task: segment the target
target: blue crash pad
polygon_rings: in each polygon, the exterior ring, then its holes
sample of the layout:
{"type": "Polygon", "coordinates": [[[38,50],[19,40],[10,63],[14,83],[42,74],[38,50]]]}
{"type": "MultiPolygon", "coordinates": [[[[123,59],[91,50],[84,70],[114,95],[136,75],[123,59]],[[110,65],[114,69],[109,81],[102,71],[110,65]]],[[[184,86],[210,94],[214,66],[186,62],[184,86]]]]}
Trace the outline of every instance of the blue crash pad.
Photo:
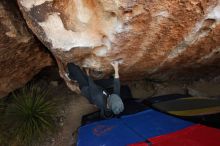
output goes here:
{"type": "Polygon", "coordinates": [[[157,136],[169,133],[174,132],[192,125],[192,123],[175,117],[156,111],[152,109],[151,109],[141,112],[134,115],[125,116],[121,118],[121,122],[122,120],[124,124],[131,129],[136,133],[139,135],[140,135],[146,139],[157,136]]]}
{"type": "Polygon", "coordinates": [[[127,127],[118,119],[112,119],[110,120],[106,120],[97,122],[84,126],[79,129],[78,137],[77,146],[122,146],[135,142],[143,141],[143,138],[142,138],[137,135],[131,130],[127,127]]]}
{"type": "Polygon", "coordinates": [[[125,146],[129,144],[134,143],[145,140],[152,137],[174,132],[192,125],[192,123],[185,121],[181,119],[170,116],[154,110],[153,109],[149,109],[142,112],[135,114],[127,116],[123,116],[120,118],[115,118],[108,120],[99,121],[94,123],[83,126],[79,129],[78,137],[77,146],[125,146]]]}

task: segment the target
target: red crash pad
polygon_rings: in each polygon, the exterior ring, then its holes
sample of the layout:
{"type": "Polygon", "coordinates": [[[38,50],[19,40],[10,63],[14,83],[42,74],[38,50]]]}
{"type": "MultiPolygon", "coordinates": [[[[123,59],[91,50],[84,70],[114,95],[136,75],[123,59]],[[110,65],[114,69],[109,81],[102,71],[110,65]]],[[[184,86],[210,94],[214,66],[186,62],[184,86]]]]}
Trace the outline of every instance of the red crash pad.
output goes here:
{"type": "MultiPolygon", "coordinates": [[[[148,139],[152,144],[152,146],[220,146],[220,130],[218,129],[213,128],[198,124],[198,125],[191,126],[187,128],[168,134],[155,137],[148,139]]],[[[129,145],[130,146],[149,146],[148,144],[144,142],[142,142],[138,143],[129,145]]]]}

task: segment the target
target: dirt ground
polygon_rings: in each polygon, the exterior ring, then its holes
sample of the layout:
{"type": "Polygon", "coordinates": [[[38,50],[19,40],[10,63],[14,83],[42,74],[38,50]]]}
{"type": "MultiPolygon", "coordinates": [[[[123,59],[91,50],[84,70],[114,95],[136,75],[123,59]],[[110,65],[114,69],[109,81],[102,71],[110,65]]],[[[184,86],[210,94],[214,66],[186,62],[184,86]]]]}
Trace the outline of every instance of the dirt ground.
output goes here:
{"type": "Polygon", "coordinates": [[[59,111],[58,121],[60,128],[58,132],[55,136],[50,139],[50,142],[45,144],[45,146],[75,146],[76,144],[77,129],[80,127],[81,123],[81,117],[86,114],[90,113],[96,110],[96,108],[88,102],[85,98],[70,91],[65,85],[66,84],[62,84],[56,87],[55,87],[53,95],[59,98],[65,99],[65,103],[61,106],[60,104],[59,111]]]}

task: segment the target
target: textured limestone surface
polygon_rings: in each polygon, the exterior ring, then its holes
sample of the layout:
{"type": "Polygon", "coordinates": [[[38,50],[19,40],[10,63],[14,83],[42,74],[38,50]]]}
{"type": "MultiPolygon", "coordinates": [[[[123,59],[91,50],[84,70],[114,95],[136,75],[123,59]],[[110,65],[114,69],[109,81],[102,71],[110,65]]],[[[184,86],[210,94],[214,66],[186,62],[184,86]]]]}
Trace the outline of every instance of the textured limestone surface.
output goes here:
{"type": "Polygon", "coordinates": [[[65,64],[68,62],[74,62],[82,67],[88,67],[93,70],[92,75],[96,78],[101,78],[108,77],[113,71],[110,62],[116,59],[123,58],[123,63],[120,68],[121,79],[125,81],[130,80],[142,79],[146,77],[150,78],[173,79],[191,79],[216,76],[220,73],[220,1],[218,0],[127,0],[33,0],[17,0],[28,25],[37,36],[51,51],[60,64],[60,72],[62,77],[69,83],[65,76],[65,64]]]}
{"type": "Polygon", "coordinates": [[[38,40],[37,42],[35,37],[29,32],[25,22],[23,19],[18,7],[16,4],[16,0],[10,0],[10,2],[7,0],[1,0],[0,3],[0,62],[0,97],[6,96],[10,92],[22,86],[28,82],[36,74],[44,67],[51,65],[52,60],[48,52],[46,52],[44,47],[38,40]]]}

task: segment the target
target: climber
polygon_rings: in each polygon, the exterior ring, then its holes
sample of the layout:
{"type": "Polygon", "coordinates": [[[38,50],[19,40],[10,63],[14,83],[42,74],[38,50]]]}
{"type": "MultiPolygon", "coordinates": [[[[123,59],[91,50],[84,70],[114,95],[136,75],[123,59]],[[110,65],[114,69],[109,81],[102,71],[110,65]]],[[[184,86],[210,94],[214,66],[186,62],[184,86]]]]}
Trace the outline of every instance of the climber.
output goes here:
{"type": "Polygon", "coordinates": [[[105,110],[110,110],[116,115],[120,114],[124,109],[124,105],[121,99],[120,94],[120,83],[118,69],[119,71],[118,65],[119,67],[119,61],[114,61],[110,64],[113,66],[115,73],[114,77],[114,81],[113,94],[109,94],[104,88],[95,84],[91,77],[89,76],[89,72],[88,68],[86,71],[86,75],[80,68],[80,67],[72,63],[68,63],[67,66],[69,73],[68,77],[72,80],[77,81],[79,85],[80,91],[81,89],[81,94],[87,98],[91,103],[96,105],[97,107],[101,109],[101,112],[105,112],[105,110]]]}

